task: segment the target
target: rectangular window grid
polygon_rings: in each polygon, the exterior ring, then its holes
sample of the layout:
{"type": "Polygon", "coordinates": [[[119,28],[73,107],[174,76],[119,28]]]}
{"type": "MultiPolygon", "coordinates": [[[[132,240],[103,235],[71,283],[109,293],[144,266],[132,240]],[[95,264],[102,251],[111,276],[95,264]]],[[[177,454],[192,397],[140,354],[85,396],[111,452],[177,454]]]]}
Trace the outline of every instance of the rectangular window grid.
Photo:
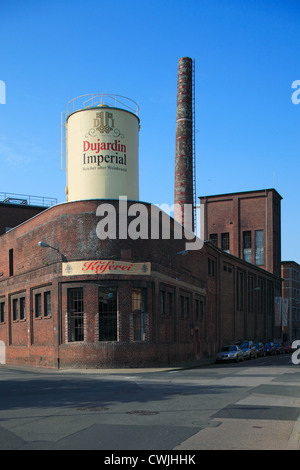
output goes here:
{"type": "Polygon", "coordinates": [[[264,265],[264,237],[263,230],[256,230],[255,233],[255,264],[260,266],[264,265]]]}
{"type": "Polygon", "coordinates": [[[35,293],[35,316],[36,318],[40,318],[42,315],[42,308],[41,297],[41,293],[37,293],[36,295],[35,293]]]}
{"type": "Polygon", "coordinates": [[[69,288],[68,291],[68,309],[69,331],[69,342],[84,341],[84,313],[83,292],[83,288],[69,288]]]}
{"type": "Polygon", "coordinates": [[[18,316],[18,299],[13,299],[13,321],[17,321],[19,317],[18,316]]]}
{"type": "Polygon", "coordinates": [[[116,287],[100,287],[99,290],[99,341],[117,341],[118,337],[117,326],[118,304],[117,302],[118,292],[116,287]]]}
{"type": "Polygon", "coordinates": [[[229,241],[229,233],[222,233],[221,236],[221,249],[226,252],[229,253],[230,248],[229,241]]]}
{"type": "Polygon", "coordinates": [[[25,297],[21,297],[20,300],[20,320],[25,320],[26,318],[26,316],[25,297]]]}
{"type": "Polygon", "coordinates": [[[50,317],[51,315],[51,292],[49,291],[45,292],[44,293],[44,317],[50,317]]]}
{"type": "Polygon", "coordinates": [[[252,256],[251,247],[251,231],[244,231],[243,234],[243,256],[244,260],[250,263],[251,263],[251,254],[252,256]]]}
{"type": "Polygon", "coordinates": [[[146,293],[145,289],[132,289],[132,302],[133,324],[133,341],[143,341],[146,339],[145,326],[145,313],[146,297],[146,293]]]}

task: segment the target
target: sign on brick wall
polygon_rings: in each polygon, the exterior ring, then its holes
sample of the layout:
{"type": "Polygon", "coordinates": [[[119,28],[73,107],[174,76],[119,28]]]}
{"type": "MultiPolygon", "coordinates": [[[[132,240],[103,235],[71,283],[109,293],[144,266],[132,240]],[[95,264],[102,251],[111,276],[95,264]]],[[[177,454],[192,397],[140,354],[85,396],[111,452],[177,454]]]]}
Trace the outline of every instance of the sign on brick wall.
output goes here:
{"type": "Polygon", "coordinates": [[[62,276],[85,275],[103,275],[107,274],[130,275],[151,275],[151,263],[134,263],[118,261],[106,260],[92,260],[88,261],[78,261],[63,263],[62,268],[62,276]]]}

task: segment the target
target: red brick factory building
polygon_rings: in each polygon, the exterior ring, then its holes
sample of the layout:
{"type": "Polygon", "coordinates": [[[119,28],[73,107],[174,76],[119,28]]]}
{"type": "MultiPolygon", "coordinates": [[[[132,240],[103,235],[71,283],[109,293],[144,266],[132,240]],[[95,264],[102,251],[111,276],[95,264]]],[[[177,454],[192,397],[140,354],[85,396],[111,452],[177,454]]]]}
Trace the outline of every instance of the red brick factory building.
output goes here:
{"type": "Polygon", "coordinates": [[[213,355],[221,344],[244,338],[263,339],[273,337],[274,312],[274,293],[279,281],[274,275],[224,252],[208,242],[202,249],[181,254],[185,249],[184,240],[141,240],[99,240],[95,229],[99,219],[96,215],[99,200],[91,200],[57,204],[0,237],[1,257],[0,303],[1,307],[0,339],[6,346],[6,362],[57,367],[84,367],[141,366],[157,364],[169,364],[213,355]],[[90,267],[90,260],[105,260],[116,266],[134,265],[138,273],[131,274],[121,268],[101,274],[90,267]],[[67,269],[75,261],[87,269],[80,274],[67,269]],[[59,252],[53,249],[39,246],[40,241],[59,248],[59,252]],[[259,285],[265,286],[262,292],[253,290],[259,285]]]}
{"type": "MultiPolygon", "coordinates": [[[[245,339],[264,340],[274,339],[274,298],[281,295],[281,280],[277,273],[244,259],[236,253],[223,249],[207,237],[201,249],[188,249],[199,239],[186,240],[184,236],[178,236],[178,227],[182,228],[180,216],[170,217],[151,204],[139,202],[137,174],[137,134],[139,130],[139,119],[135,113],[102,102],[96,104],[93,97],[88,107],[80,107],[70,111],[66,121],[69,141],[67,179],[67,201],[47,207],[23,221],[10,222],[9,230],[0,236],[0,363],[53,367],[96,368],[165,365],[214,356],[221,345],[245,339]],[[104,220],[105,210],[114,210],[116,230],[105,238],[99,234],[99,222],[104,220]],[[143,217],[138,220],[147,229],[137,237],[129,236],[137,204],[143,208],[143,217]],[[127,198],[122,207],[126,209],[125,237],[119,197],[125,194],[127,198]],[[165,237],[163,220],[169,224],[169,236],[165,237]],[[153,223],[159,230],[153,237],[153,223]]],[[[183,128],[183,120],[189,121],[190,106],[181,108],[185,100],[190,104],[189,91],[192,61],[183,57],[179,62],[177,103],[178,107],[176,137],[175,174],[175,200],[178,205],[182,195],[185,204],[191,203],[195,208],[192,175],[184,179],[184,168],[191,168],[194,156],[190,144],[192,133],[183,128]]],[[[6,202],[5,210],[10,207],[12,213],[15,205],[6,202]]],[[[0,207],[0,219],[2,215],[3,203],[0,207]]]]}

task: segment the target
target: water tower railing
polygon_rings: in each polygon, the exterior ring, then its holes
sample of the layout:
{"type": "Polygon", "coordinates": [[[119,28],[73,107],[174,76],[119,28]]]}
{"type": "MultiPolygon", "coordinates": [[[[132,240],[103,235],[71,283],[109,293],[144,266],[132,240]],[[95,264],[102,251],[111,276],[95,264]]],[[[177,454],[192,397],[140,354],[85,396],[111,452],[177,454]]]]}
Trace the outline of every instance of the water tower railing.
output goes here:
{"type": "Polygon", "coordinates": [[[127,110],[137,115],[138,115],[139,111],[139,107],[137,103],[133,100],[127,97],[119,95],[107,94],[85,94],[77,97],[69,101],[67,105],[67,116],[72,113],[79,110],[88,108],[101,106],[105,105],[119,108],[127,110]]]}

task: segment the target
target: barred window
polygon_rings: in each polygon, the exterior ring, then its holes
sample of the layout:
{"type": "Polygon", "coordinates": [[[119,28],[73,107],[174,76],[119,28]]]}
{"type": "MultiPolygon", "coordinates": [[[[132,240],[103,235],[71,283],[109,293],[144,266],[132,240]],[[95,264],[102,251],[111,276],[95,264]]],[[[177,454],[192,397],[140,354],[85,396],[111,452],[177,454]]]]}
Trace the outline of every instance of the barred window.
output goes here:
{"type": "Polygon", "coordinates": [[[117,341],[118,337],[117,326],[117,315],[118,311],[117,309],[118,305],[117,304],[118,292],[116,287],[100,287],[99,290],[99,341],[117,341]]]}
{"type": "Polygon", "coordinates": [[[21,297],[20,300],[20,320],[25,320],[26,318],[26,314],[25,301],[25,297],[21,297]]]}
{"type": "Polygon", "coordinates": [[[179,314],[180,318],[183,319],[188,319],[190,316],[190,297],[187,293],[186,295],[180,295],[179,314]]]}
{"type": "Polygon", "coordinates": [[[68,338],[70,342],[80,341],[84,341],[84,315],[83,292],[83,288],[69,288],[68,291],[68,310],[69,332],[69,338],[68,338]]]}
{"type": "Polygon", "coordinates": [[[216,233],[211,233],[209,237],[209,241],[215,245],[218,246],[218,234],[216,233]]]}
{"type": "Polygon", "coordinates": [[[50,317],[51,315],[51,292],[49,291],[45,292],[44,293],[44,317],[50,317]]]}
{"type": "Polygon", "coordinates": [[[17,321],[19,317],[18,312],[18,299],[13,299],[13,321],[17,321]]]}
{"type": "Polygon", "coordinates": [[[173,314],[173,295],[172,291],[167,290],[164,288],[162,288],[159,293],[160,299],[159,297],[160,309],[160,315],[163,316],[172,316],[173,314]]]}
{"type": "Polygon", "coordinates": [[[140,289],[132,289],[132,302],[133,324],[133,341],[143,341],[146,339],[145,316],[146,294],[146,290],[142,288],[140,289]]]}
{"type": "Polygon", "coordinates": [[[221,236],[221,249],[226,252],[229,253],[230,248],[229,241],[229,233],[222,233],[221,236]]]}
{"type": "Polygon", "coordinates": [[[35,316],[36,318],[40,318],[42,315],[42,308],[41,297],[41,293],[37,293],[36,295],[35,293],[35,316]]]}

